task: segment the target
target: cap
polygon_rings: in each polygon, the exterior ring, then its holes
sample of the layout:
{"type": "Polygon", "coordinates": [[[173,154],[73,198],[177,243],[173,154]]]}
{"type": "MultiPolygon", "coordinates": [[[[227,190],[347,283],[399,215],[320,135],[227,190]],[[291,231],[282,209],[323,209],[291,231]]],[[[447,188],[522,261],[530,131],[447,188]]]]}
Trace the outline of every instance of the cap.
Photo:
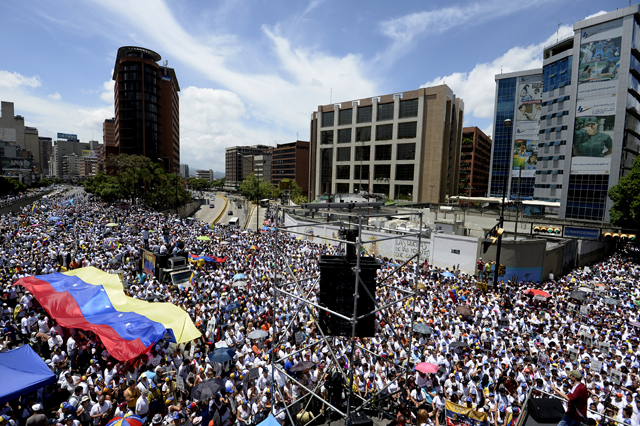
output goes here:
{"type": "Polygon", "coordinates": [[[167,405],[171,403],[174,399],[173,395],[172,397],[170,397],[165,400],[165,404],[167,404],[167,405]]]}
{"type": "Polygon", "coordinates": [[[155,414],[152,420],[152,424],[161,424],[162,422],[162,418],[161,414],[155,414]]]}
{"type": "Polygon", "coordinates": [[[34,411],[39,411],[43,410],[43,408],[42,404],[38,403],[34,404],[32,407],[33,412],[34,411]]]}
{"type": "Polygon", "coordinates": [[[581,371],[577,370],[573,370],[568,373],[568,374],[574,377],[579,380],[583,379],[582,378],[582,374],[581,371]]]}
{"type": "Polygon", "coordinates": [[[598,123],[598,121],[596,117],[587,117],[584,121],[584,123],[585,125],[593,123],[598,123]]]}

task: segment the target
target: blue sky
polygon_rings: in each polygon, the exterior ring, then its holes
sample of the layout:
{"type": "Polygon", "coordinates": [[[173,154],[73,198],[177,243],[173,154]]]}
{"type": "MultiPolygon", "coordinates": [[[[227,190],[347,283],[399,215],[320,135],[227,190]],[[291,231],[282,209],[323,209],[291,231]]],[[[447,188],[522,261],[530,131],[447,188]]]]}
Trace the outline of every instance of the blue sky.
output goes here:
{"type": "MultiPolygon", "coordinates": [[[[560,38],[571,33],[572,23],[602,12],[603,1],[532,0],[528,1],[384,1],[358,2],[341,0],[269,1],[226,0],[222,1],[136,0],[33,1],[5,0],[0,3],[0,100],[14,102],[16,114],[24,115],[27,125],[38,127],[41,136],[55,136],[56,132],[77,133],[81,140],[102,140],[102,120],[114,116],[112,72],[118,47],[129,45],[142,46],[158,52],[175,70],[180,84],[181,134],[181,161],[191,167],[224,171],[224,147],[259,143],[272,144],[309,139],[309,119],[318,105],[416,89],[423,86],[447,83],[465,103],[465,125],[477,126],[490,133],[494,103],[495,73],[541,67],[542,47],[555,41],[558,20],[563,23],[559,30],[560,38]]],[[[627,1],[607,1],[607,11],[628,6],[627,1]]]]}

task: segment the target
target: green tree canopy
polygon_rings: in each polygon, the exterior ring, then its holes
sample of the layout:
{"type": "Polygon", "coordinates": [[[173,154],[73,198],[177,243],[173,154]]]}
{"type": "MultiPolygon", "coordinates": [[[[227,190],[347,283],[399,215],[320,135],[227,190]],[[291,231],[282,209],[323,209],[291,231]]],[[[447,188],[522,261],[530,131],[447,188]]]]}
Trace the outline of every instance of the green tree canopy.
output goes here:
{"type": "Polygon", "coordinates": [[[299,186],[295,180],[291,181],[291,180],[287,178],[283,178],[280,183],[280,189],[284,191],[288,191],[291,200],[296,204],[301,204],[307,202],[307,198],[303,196],[302,188],[299,186]]]}
{"type": "Polygon", "coordinates": [[[640,155],[634,161],[633,167],[631,171],[628,175],[621,178],[618,183],[609,190],[608,194],[614,203],[613,207],[610,210],[611,224],[622,228],[631,229],[640,229],[640,155]]]}
{"type": "Polygon", "coordinates": [[[240,185],[239,188],[241,194],[250,200],[257,201],[264,198],[268,198],[272,196],[273,192],[273,185],[269,182],[259,181],[252,172],[240,185]]]}

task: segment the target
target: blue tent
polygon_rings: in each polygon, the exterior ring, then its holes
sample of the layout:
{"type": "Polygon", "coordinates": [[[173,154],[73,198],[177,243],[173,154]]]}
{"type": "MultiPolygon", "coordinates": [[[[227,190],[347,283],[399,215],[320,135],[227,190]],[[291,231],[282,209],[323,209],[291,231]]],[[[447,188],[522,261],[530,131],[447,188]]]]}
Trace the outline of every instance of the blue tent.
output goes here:
{"type": "Polygon", "coordinates": [[[276,419],[273,415],[274,414],[269,414],[269,415],[265,420],[261,422],[258,426],[280,426],[280,425],[276,419]]]}
{"type": "Polygon", "coordinates": [[[0,389],[0,404],[1,404],[37,390],[56,381],[56,376],[45,363],[33,350],[29,345],[25,345],[4,353],[0,353],[0,375],[3,383],[0,389]]]}

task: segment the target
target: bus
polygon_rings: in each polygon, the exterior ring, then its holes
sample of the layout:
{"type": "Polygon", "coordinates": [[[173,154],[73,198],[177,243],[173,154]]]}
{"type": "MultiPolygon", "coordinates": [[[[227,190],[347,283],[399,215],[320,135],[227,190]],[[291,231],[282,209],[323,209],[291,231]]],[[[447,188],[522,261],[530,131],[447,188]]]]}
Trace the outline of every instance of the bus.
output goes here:
{"type": "Polygon", "coordinates": [[[270,200],[267,198],[268,199],[264,199],[260,200],[260,207],[263,208],[268,208],[270,200]]]}
{"type": "Polygon", "coordinates": [[[239,225],[239,218],[237,217],[233,217],[229,220],[228,225],[231,227],[238,227],[239,225]]]}

